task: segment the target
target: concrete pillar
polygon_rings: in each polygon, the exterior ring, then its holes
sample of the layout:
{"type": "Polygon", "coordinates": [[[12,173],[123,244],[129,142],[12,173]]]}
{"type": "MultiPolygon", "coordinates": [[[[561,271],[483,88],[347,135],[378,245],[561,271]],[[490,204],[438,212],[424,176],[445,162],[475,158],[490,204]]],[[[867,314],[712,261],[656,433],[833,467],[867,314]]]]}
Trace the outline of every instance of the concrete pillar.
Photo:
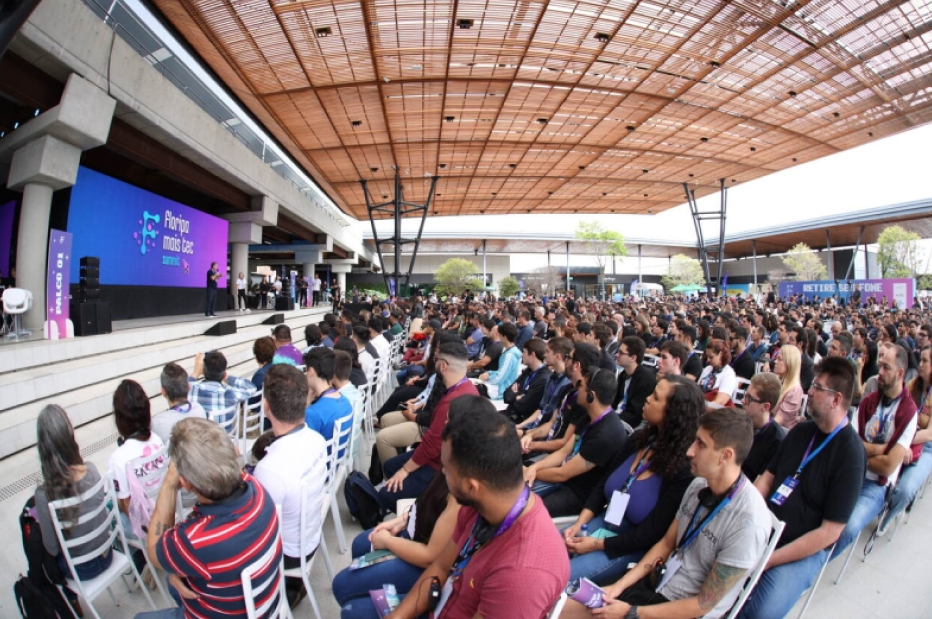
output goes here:
{"type": "Polygon", "coordinates": [[[337,281],[340,288],[346,294],[346,273],[341,271],[336,273],[337,277],[337,281]]]}
{"type": "Polygon", "coordinates": [[[753,266],[753,278],[754,290],[751,297],[755,299],[758,292],[758,284],[757,261],[756,240],[752,240],[753,266]]]}
{"type": "Polygon", "coordinates": [[[642,245],[638,244],[638,282],[643,284],[642,279],[642,245]]]}
{"type": "Polygon", "coordinates": [[[831,244],[830,230],[826,228],[826,246],[827,256],[826,260],[827,264],[827,276],[829,280],[833,281],[835,280],[834,267],[834,259],[831,244]]]}
{"type": "Polygon", "coordinates": [[[33,293],[33,308],[24,317],[24,326],[35,334],[41,333],[45,317],[49,217],[53,190],[52,186],[42,183],[28,183],[23,189],[22,211],[20,216],[16,262],[17,268],[17,286],[33,293]]]}
{"type": "Polygon", "coordinates": [[[483,256],[482,254],[483,264],[482,269],[483,275],[483,286],[485,286],[487,279],[487,259],[486,240],[483,240],[482,245],[483,256]]]}
{"type": "Polygon", "coordinates": [[[566,287],[568,292],[571,288],[572,284],[570,270],[570,243],[568,240],[566,243],[566,287]]]}

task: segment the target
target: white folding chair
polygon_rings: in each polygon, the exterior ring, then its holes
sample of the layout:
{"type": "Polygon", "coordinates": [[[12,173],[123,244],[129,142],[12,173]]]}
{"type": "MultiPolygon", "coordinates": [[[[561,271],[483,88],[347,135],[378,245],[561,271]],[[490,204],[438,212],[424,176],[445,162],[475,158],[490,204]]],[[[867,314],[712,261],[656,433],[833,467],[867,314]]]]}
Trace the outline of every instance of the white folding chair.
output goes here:
{"type": "MultiPolygon", "coordinates": [[[[126,466],[126,476],[134,475],[136,470],[143,471],[143,477],[137,478],[147,497],[155,503],[169,465],[168,445],[164,444],[162,448],[150,455],[131,460],[126,466]]],[[[133,537],[127,537],[127,544],[132,548],[138,549],[143,553],[146,563],[164,601],[170,606],[174,603],[168,594],[160,576],[153,565],[148,555],[147,540],[133,537]]],[[[176,499],[180,508],[180,490],[179,495],[176,499]]]]}
{"type": "Polygon", "coordinates": [[[785,522],[781,521],[772,513],[770,513],[772,528],[770,538],[767,546],[763,554],[754,568],[745,580],[738,598],[728,614],[726,619],[735,619],[738,615],[757,583],[777,545],[785,527],[785,522]]]}
{"type": "MultiPolygon", "coordinates": [[[[874,543],[878,535],[878,530],[890,509],[890,504],[895,486],[895,482],[887,486],[884,502],[882,508],[877,516],[877,521],[870,533],[866,544],[863,551],[862,562],[866,562],[867,558],[873,550],[874,543]]],[[[863,532],[870,529],[871,525],[869,522],[858,534],[850,545],[850,549],[847,553],[843,566],[835,581],[835,585],[839,584],[844,574],[853,555],[858,542],[863,532]]],[[[889,478],[898,480],[902,465],[900,464],[889,478]]]]}
{"type": "Polygon", "coordinates": [[[760,373],[770,371],[769,361],[758,361],[755,365],[755,373],[760,373]]]}
{"type": "Polygon", "coordinates": [[[826,569],[830,561],[836,545],[832,544],[830,548],[828,549],[826,559],[819,571],[816,579],[809,589],[809,594],[803,607],[798,615],[797,619],[803,619],[811,603],[815,593],[826,569]]]}
{"type": "Polygon", "coordinates": [[[335,421],[333,431],[335,455],[333,459],[333,469],[331,469],[333,491],[330,497],[330,507],[337,535],[340,554],[344,554],[348,551],[339,510],[337,495],[352,467],[351,452],[351,438],[354,431],[354,420],[355,416],[353,412],[335,421]]]}
{"type": "Polygon", "coordinates": [[[11,330],[5,337],[18,339],[22,336],[30,336],[31,332],[22,328],[22,315],[29,311],[32,307],[33,303],[33,294],[28,290],[20,288],[6,288],[2,294],[2,305],[4,314],[13,316],[13,325],[11,330]]]}
{"type": "Polygon", "coordinates": [[[310,541],[307,534],[308,530],[307,522],[313,513],[313,509],[320,509],[321,528],[329,506],[327,493],[332,489],[325,484],[324,499],[319,507],[311,502],[310,483],[306,482],[302,486],[302,498],[300,522],[301,537],[300,542],[300,566],[284,570],[284,576],[288,578],[300,578],[304,584],[313,611],[317,619],[323,619],[318,603],[310,582],[310,572],[318,555],[323,554],[330,579],[333,580],[333,572],[329,560],[329,556],[322,529],[319,545],[313,556],[308,561],[307,557],[314,549],[310,547],[310,541]]]}
{"type": "Polygon", "coordinates": [[[550,611],[547,615],[547,619],[558,619],[567,600],[567,595],[565,591],[561,592],[560,596],[554,604],[554,605],[550,611]]]}
{"type": "Polygon", "coordinates": [[[241,409],[241,403],[237,403],[229,407],[207,411],[208,419],[214,421],[222,428],[226,431],[234,445],[239,449],[239,420],[241,409]]]}
{"type": "Polygon", "coordinates": [[[248,454],[256,440],[263,432],[265,418],[263,405],[264,397],[261,389],[257,393],[244,403],[244,413],[243,413],[240,436],[241,446],[241,452],[244,457],[248,454]],[[249,403],[253,398],[257,398],[255,402],[249,403]]]}
{"type": "Polygon", "coordinates": [[[255,561],[243,569],[241,575],[247,619],[293,619],[285,592],[283,555],[279,554],[281,550],[280,532],[277,532],[275,541],[264,554],[255,561]],[[260,581],[254,584],[256,580],[260,581]]]}
{"type": "MultiPolygon", "coordinates": [[[[78,496],[49,502],[49,509],[60,547],[70,573],[76,574],[75,567],[99,557],[107,550],[113,554],[111,564],[105,571],[93,579],[83,580],[75,578],[66,578],[66,586],[84,599],[96,619],[101,619],[92,602],[106,589],[115,606],[120,606],[108,587],[130,568],[138,583],[142,579],[132,560],[119,514],[118,502],[108,479],[104,477],[91,488],[78,496]],[[102,515],[101,524],[87,534],[71,539],[65,539],[63,524],[59,516],[59,510],[79,505],[86,502],[93,502],[94,508],[72,522],[67,522],[68,528],[97,520],[102,515]],[[74,553],[75,548],[94,541],[104,535],[102,542],[88,549],[79,555],[74,553]],[[118,553],[112,548],[117,539],[123,551],[118,553]]],[[[141,589],[152,609],[156,607],[146,587],[142,585],[141,589]]]]}
{"type": "Polygon", "coordinates": [[[365,419],[365,409],[363,397],[359,397],[353,403],[353,412],[354,416],[352,424],[352,431],[350,435],[350,450],[349,462],[352,470],[365,470],[369,463],[364,461],[360,454],[364,453],[360,448],[363,426],[365,419]]]}
{"type": "Polygon", "coordinates": [[[808,407],[808,394],[803,394],[800,409],[799,416],[806,418],[809,418],[807,413],[808,407]]]}
{"type": "Polygon", "coordinates": [[[648,367],[655,368],[659,367],[659,357],[655,355],[649,354],[645,354],[641,364],[648,367]]]}

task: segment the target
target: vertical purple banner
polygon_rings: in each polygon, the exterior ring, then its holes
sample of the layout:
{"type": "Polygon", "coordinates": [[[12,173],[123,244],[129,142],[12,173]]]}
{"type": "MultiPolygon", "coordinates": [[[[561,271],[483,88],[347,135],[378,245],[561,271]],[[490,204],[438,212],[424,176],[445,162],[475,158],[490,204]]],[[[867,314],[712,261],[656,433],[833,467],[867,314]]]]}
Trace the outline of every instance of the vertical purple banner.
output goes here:
{"type": "Polygon", "coordinates": [[[72,233],[52,229],[50,233],[46,298],[49,339],[63,339],[67,337],[67,322],[69,318],[69,292],[72,246],[72,233]]]}

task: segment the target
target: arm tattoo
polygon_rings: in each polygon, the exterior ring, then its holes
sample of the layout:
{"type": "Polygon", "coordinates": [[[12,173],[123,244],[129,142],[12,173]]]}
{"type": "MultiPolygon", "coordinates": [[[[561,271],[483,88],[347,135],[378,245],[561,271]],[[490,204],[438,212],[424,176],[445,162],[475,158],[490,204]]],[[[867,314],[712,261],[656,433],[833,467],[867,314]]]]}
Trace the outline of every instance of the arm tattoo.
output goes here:
{"type": "Polygon", "coordinates": [[[716,562],[701,588],[699,594],[699,606],[704,609],[711,609],[738,583],[744,578],[748,571],[747,569],[728,566],[716,562]]]}

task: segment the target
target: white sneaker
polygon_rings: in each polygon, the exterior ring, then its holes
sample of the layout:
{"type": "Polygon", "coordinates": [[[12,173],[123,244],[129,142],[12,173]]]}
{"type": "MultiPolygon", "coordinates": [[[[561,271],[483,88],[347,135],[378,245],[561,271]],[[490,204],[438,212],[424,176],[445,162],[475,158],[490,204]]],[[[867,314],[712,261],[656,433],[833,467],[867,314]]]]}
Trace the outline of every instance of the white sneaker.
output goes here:
{"type": "Polygon", "coordinates": [[[249,314],[250,312],[251,314],[251,309],[247,309],[249,308],[245,309],[245,313],[249,314]]]}

